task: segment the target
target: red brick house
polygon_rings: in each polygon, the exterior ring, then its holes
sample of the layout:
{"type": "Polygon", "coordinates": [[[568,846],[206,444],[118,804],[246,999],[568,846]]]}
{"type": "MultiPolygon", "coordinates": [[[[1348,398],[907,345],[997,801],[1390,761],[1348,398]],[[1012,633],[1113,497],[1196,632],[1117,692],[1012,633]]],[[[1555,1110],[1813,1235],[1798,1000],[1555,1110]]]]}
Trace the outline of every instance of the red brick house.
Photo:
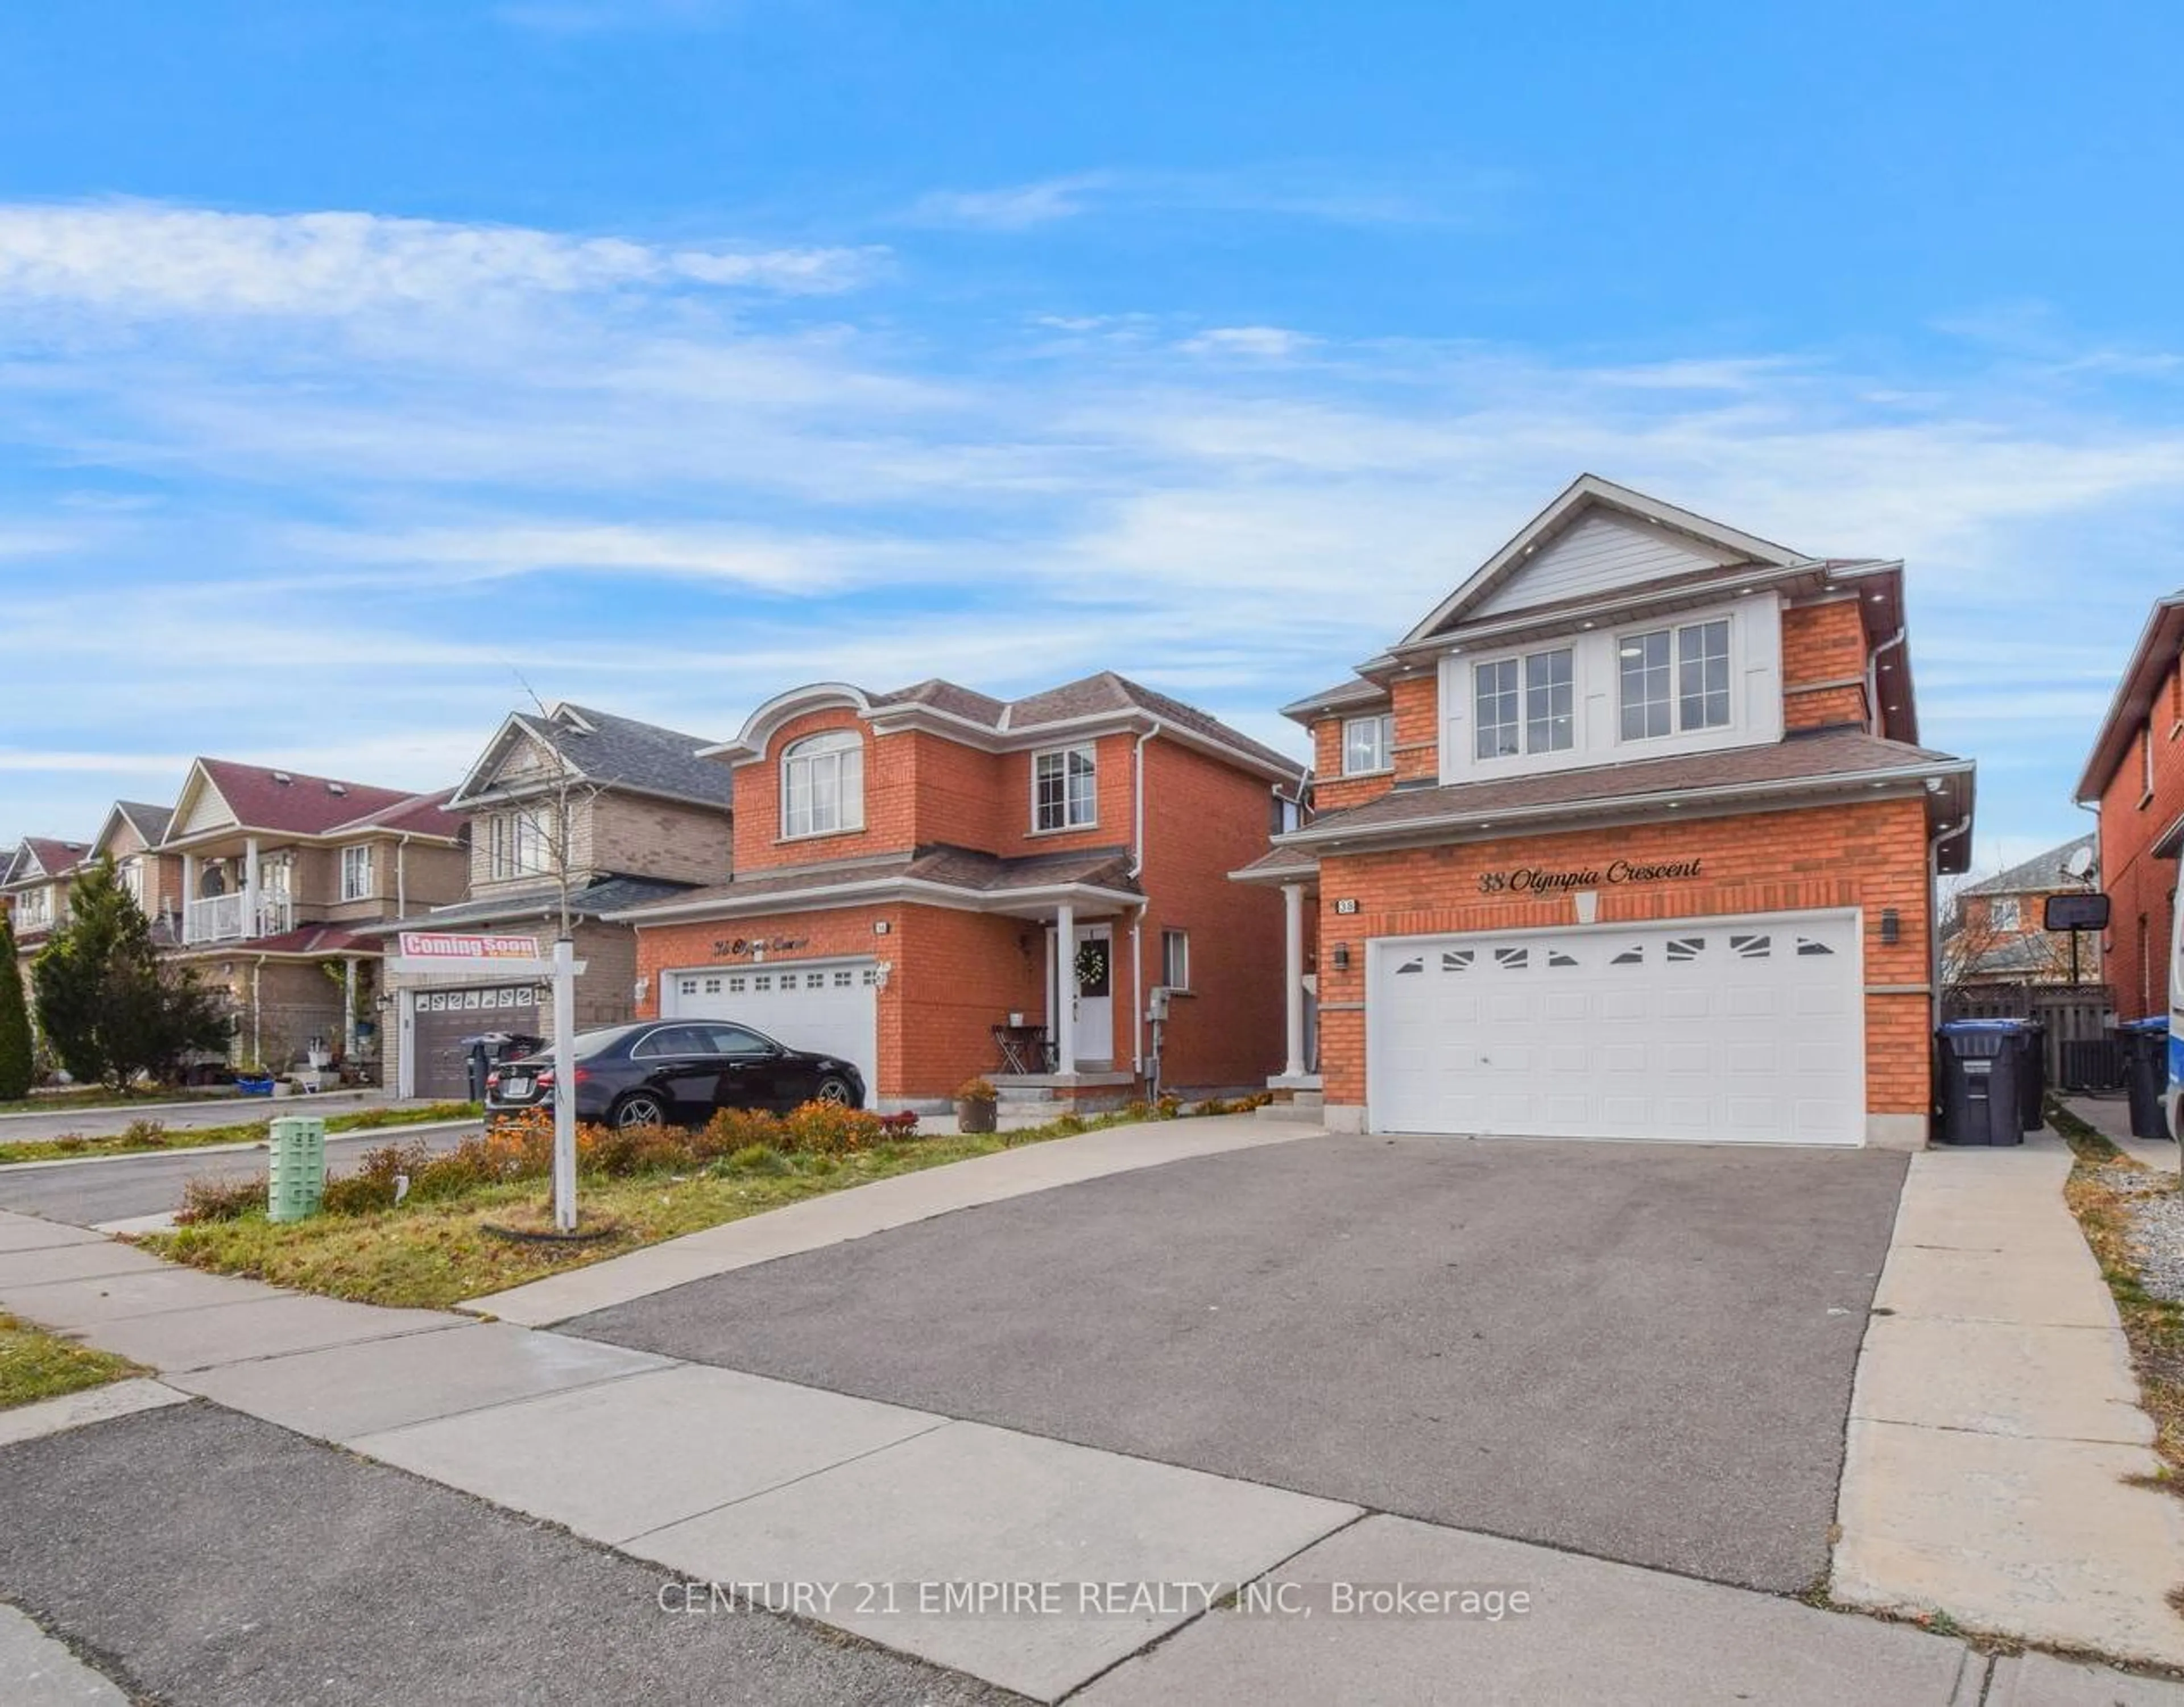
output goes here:
{"type": "Polygon", "coordinates": [[[2098,805],[2103,887],[2111,898],[2111,928],[2104,946],[2107,979],[2113,990],[2119,1018],[2126,1021],[2168,1012],[2168,961],[2181,847],[2184,846],[2184,592],[2157,600],[2131,656],[2074,795],[2081,805],[2098,805]]]}
{"type": "MultiPolygon", "coordinates": [[[[2074,947],[2071,933],[2045,929],[2046,902],[2054,895],[2083,895],[2098,890],[2097,837],[2090,832],[1958,890],[1943,927],[1942,960],[1944,988],[1953,994],[2069,985],[2073,981],[2074,947]]],[[[2076,982],[2097,987],[2103,983],[2100,939],[2086,932],[2075,945],[2076,982]]]]}
{"type": "Polygon", "coordinates": [[[785,693],[756,709],[735,739],[707,752],[734,772],[733,878],[692,894],[614,915],[637,926],[642,1015],[735,1018],[795,1046],[826,1049],[859,1063],[875,1107],[939,1106],[964,1079],[981,1074],[1017,1094],[1111,1102],[1140,1094],[1158,1062],[1163,1085],[1197,1091],[1255,1085],[1279,1062],[1281,959],[1279,899],[1228,883],[1226,874],[1256,855],[1301,789],[1302,767],[1197,710],[1109,672],[1011,702],[939,680],[884,695],[827,682],[785,693]]]}
{"type": "MultiPolygon", "coordinates": [[[[1973,806],[1972,764],[1919,746],[1899,562],[1813,558],[1588,475],[1579,479],[1398,642],[1340,686],[1285,708],[1313,734],[1319,814],[1237,873],[1241,882],[1285,889],[1314,927],[1290,931],[1287,985],[1302,989],[1305,939],[1316,937],[1321,1094],[1330,1125],[1367,1131],[1918,1146],[1927,1140],[1935,989],[1934,873],[1964,869],[1973,806]]],[[[1292,999],[1290,1055],[1299,1064],[1301,999],[1292,999]]]]}

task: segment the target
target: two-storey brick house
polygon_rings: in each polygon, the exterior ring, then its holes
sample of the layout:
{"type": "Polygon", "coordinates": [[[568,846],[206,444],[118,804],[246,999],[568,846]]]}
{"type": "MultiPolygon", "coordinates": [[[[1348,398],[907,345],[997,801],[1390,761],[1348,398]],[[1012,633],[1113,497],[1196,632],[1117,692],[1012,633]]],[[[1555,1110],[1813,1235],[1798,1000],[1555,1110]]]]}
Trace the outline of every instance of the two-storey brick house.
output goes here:
{"type": "Polygon", "coordinates": [[[2090,832],[1957,890],[1943,928],[1942,956],[1946,990],[1960,1002],[1985,1012],[1987,997],[2031,986],[2103,984],[2100,938],[2082,932],[2075,945],[2070,932],[2045,929],[2046,902],[2055,895],[2084,895],[2098,889],[2097,837],[2090,832]]]}
{"type": "Polygon", "coordinates": [[[889,694],[823,682],[777,696],[755,711],[736,739],[710,751],[737,780],[734,874],[729,882],[622,915],[636,925],[645,1016],[734,1018],[796,1047],[827,1050],[857,1063],[877,1107],[938,1106],[974,1074],[1029,1095],[1109,1102],[1139,1095],[1157,1068],[1162,1085],[1198,1090],[1253,1085],[1279,1061],[1279,902],[1226,882],[1226,873],[1262,849],[1284,801],[1297,798],[1303,767],[1194,708],[1108,672],[1010,702],[939,680],[889,694]]]}
{"type": "Polygon", "coordinates": [[[2074,795],[2080,805],[2098,806],[2103,888],[2111,900],[2110,929],[2104,944],[2108,979],[2120,1018],[2129,1021],[2169,1012],[2169,967],[2180,850],[2184,848],[2184,591],[2157,600],[2127,663],[2074,795]]]}
{"type": "Polygon", "coordinates": [[[171,953],[227,995],[237,1015],[235,1058],[281,1071],[315,1042],[359,1064],[370,1054],[371,980],[382,944],[366,927],[460,892],[467,865],[461,820],[446,811],[447,791],[423,795],[228,761],[201,758],[192,762],[157,851],[181,867],[180,930],[171,953]]]}
{"type": "MultiPolygon", "coordinates": [[[[1314,912],[1321,1092],[1330,1125],[1375,1132],[1919,1146],[1928,1136],[1935,986],[1934,872],[1963,870],[1973,806],[1971,763],[1919,747],[1898,562],[1813,558],[1586,475],[1354,679],[1285,708],[1314,735],[1318,814],[1238,874],[1314,912]]],[[[1293,926],[1284,982],[1295,992],[1306,975],[1293,926]]],[[[1289,1064],[1301,1053],[1293,996],[1289,1064]]]]}
{"type": "MultiPolygon", "coordinates": [[[[566,702],[507,717],[447,805],[470,824],[467,885],[462,900],[376,928],[382,939],[402,929],[531,936],[544,952],[561,929],[564,902],[578,962],[573,1020],[580,1030],[619,1024],[634,1017],[637,954],[633,929],[605,916],[726,879],[731,868],[733,779],[727,768],[697,756],[701,738],[566,702]]],[[[482,979],[471,974],[389,970],[385,983],[392,999],[386,1082],[404,1096],[465,1096],[468,1093],[466,1039],[494,1033],[550,1037],[552,1009],[535,980],[482,979]]]]}

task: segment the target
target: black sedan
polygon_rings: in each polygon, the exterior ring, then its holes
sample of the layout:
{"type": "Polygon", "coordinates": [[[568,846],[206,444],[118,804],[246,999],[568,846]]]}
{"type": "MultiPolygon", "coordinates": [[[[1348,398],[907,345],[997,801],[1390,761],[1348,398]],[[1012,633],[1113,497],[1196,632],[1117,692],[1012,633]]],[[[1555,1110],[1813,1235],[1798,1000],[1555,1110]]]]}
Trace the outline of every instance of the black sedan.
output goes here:
{"type": "MultiPolygon", "coordinates": [[[[717,1021],[668,1021],[635,1024],[580,1034],[572,1039],[577,1117],[583,1122],[626,1127],[673,1123],[701,1127],[718,1108],[755,1108],[784,1112],[813,1100],[861,1107],[866,1090],[855,1066],[838,1057],[792,1049],[743,1025],[717,1021]]],[[[510,1113],[553,1106],[555,1086],[551,1052],[498,1064],[486,1078],[488,1113],[510,1113]]]]}

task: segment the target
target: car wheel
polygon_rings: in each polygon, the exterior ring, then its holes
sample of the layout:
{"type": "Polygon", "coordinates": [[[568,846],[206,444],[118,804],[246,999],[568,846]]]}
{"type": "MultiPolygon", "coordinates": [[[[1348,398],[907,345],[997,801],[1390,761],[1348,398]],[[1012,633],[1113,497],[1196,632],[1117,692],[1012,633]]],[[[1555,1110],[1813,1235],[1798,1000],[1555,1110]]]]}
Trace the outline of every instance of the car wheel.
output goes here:
{"type": "Polygon", "coordinates": [[[838,1075],[828,1075],[820,1079],[814,1094],[814,1101],[846,1107],[856,1107],[857,1099],[855,1091],[848,1080],[838,1075]]]}
{"type": "Polygon", "coordinates": [[[616,1106],[612,1122],[620,1130],[666,1124],[666,1112],[661,1100],[649,1092],[638,1092],[627,1097],[616,1106]]]}

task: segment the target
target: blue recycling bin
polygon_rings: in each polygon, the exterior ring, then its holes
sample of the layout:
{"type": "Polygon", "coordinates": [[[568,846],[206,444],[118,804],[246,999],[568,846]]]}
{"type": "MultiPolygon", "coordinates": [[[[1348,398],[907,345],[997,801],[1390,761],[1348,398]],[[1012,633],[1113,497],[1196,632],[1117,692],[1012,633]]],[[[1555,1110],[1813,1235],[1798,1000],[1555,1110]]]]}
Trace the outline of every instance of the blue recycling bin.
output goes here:
{"type": "Polygon", "coordinates": [[[2168,1017],[2158,1016],[2119,1024],[2116,1029],[2124,1051],[2131,1131],[2136,1138],[2173,1142],[2165,1109],[2170,1073],[2171,1040],[2168,1017]]]}
{"type": "Polygon", "coordinates": [[[1942,1024],[1936,1034],[1937,1068],[1941,1089],[1941,1119],[1937,1139],[1944,1144],[1996,1146],[2023,1144],[2025,1132],[2040,1126],[2036,1074],[2032,1058],[2034,1029],[2028,1022],[2011,1019],[1956,1020],[1942,1024]]]}

